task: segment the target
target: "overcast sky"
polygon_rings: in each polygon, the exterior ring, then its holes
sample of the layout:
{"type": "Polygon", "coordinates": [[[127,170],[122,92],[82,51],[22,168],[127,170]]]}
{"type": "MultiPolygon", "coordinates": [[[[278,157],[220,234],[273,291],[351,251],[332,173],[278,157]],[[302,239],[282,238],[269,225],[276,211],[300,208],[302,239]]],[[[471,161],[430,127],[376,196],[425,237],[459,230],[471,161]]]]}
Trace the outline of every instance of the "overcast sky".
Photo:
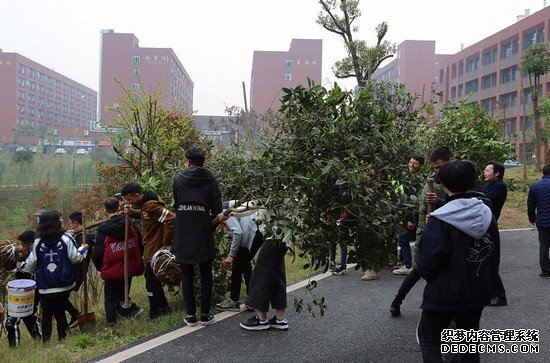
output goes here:
{"type": "MultiPolygon", "coordinates": [[[[242,82],[249,88],[253,50],[287,51],[292,38],[308,38],[323,39],[323,83],[330,86],[335,80],[330,67],[345,54],[341,39],[337,35],[326,31],[314,22],[321,7],[316,0],[153,0],[0,0],[0,47],[5,52],[17,52],[77,81],[93,89],[98,90],[99,47],[100,29],[113,29],[117,32],[136,34],[142,47],[170,47],[174,50],[194,82],[194,108],[200,115],[222,115],[226,106],[237,105],[243,107],[242,82]]],[[[531,8],[531,14],[542,9],[544,0],[463,0],[459,1],[425,0],[361,0],[362,16],[357,24],[360,28],[356,39],[365,39],[371,46],[374,41],[374,28],[382,21],[388,22],[389,30],[386,39],[397,44],[407,40],[436,40],[436,53],[453,54],[459,51],[462,43],[466,47],[514,23],[517,16],[531,8]]],[[[338,82],[348,88],[354,87],[353,81],[338,82]]]]}

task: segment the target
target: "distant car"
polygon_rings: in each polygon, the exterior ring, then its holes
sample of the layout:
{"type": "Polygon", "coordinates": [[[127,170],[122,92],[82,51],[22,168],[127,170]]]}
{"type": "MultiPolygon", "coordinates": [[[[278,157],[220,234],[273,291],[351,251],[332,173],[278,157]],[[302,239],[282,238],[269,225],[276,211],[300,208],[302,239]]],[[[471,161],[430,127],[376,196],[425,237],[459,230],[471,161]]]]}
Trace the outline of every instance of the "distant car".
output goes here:
{"type": "Polygon", "coordinates": [[[33,153],[37,153],[38,150],[37,147],[31,147],[29,150],[33,153]]]}
{"type": "Polygon", "coordinates": [[[77,156],[78,155],[88,155],[89,153],[90,152],[86,149],[82,148],[78,149],[76,151],[77,156]]]}
{"type": "Polygon", "coordinates": [[[62,148],[58,148],[55,150],[55,154],[67,154],[67,153],[66,149],[62,148]]]}
{"type": "Polygon", "coordinates": [[[506,168],[510,168],[517,167],[521,166],[521,163],[517,162],[519,161],[512,160],[508,160],[504,162],[503,165],[506,168]]]}
{"type": "Polygon", "coordinates": [[[18,151],[22,151],[26,150],[26,148],[22,146],[20,146],[15,149],[16,153],[18,151]]]}

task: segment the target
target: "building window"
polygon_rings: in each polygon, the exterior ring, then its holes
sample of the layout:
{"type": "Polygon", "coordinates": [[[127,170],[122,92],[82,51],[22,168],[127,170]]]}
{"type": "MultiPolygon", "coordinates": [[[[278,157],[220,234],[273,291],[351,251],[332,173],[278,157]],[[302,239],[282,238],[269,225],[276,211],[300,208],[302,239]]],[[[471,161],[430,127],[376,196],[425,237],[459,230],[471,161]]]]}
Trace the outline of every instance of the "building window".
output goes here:
{"type": "Polygon", "coordinates": [[[284,77],[285,81],[291,81],[292,79],[292,74],[285,74],[284,77]]]}
{"type": "Polygon", "coordinates": [[[132,72],[133,76],[140,76],[140,70],[134,69],[132,72]]]}
{"type": "Polygon", "coordinates": [[[134,83],[131,85],[131,89],[135,91],[139,90],[140,89],[140,85],[138,83],[134,83]]]}
{"type": "Polygon", "coordinates": [[[135,63],[139,63],[140,61],[140,56],[133,56],[132,58],[132,62],[135,63]]]}
{"type": "Polygon", "coordinates": [[[291,60],[287,60],[284,62],[284,66],[287,67],[292,67],[292,62],[291,60]]]}

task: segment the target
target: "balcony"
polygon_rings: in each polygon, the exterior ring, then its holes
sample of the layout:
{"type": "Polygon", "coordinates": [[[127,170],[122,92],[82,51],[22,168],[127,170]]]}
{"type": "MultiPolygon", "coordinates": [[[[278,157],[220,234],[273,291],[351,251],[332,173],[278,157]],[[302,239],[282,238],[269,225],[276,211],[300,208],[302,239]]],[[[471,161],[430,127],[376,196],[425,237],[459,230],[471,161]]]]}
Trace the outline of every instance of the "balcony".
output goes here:
{"type": "Polygon", "coordinates": [[[480,96],[481,98],[485,98],[490,97],[495,95],[496,91],[496,87],[494,86],[486,89],[482,89],[480,92],[480,96]]]}
{"type": "Polygon", "coordinates": [[[486,74],[494,72],[496,70],[497,66],[496,62],[495,62],[485,65],[482,66],[482,74],[486,74]]]}
{"type": "Polygon", "coordinates": [[[500,63],[500,67],[501,69],[506,67],[514,65],[518,63],[518,54],[513,54],[506,58],[501,58],[500,63]]]}
{"type": "Polygon", "coordinates": [[[516,106],[512,106],[504,108],[503,111],[503,115],[505,118],[508,117],[515,115],[518,113],[518,109],[517,104],[516,106]]]}
{"type": "Polygon", "coordinates": [[[500,83],[499,90],[500,88],[500,93],[506,93],[510,91],[516,90],[518,86],[516,81],[513,81],[501,84],[500,83]]]}
{"type": "Polygon", "coordinates": [[[475,69],[477,70],[475,70],[468,72],[465,73],[465,80],[468,81],[469,81],[478,77],[479,71],[479,70],[475,69]]]}
{"type": "Polygon", "coordinates": [[[456,78],[451,78],[450,80],[450,84],[451,86],[455,86],[456,84],[456,78]]]}

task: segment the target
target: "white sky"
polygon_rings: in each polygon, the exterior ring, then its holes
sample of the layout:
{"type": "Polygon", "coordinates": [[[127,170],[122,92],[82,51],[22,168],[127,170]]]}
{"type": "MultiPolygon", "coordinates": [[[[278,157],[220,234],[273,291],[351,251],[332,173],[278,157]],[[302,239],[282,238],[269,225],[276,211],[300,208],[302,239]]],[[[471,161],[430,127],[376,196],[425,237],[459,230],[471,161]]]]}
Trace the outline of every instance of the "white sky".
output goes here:
{"type": "MultiPolygon", "coordinates": [[[[136,34],[142,47],[172,47],[194,82],[194,108],[198,114],[223,115],[226,106],[237,105],[243,107],[242,82],[246,82],[248,93],[253,50],[287,51],[292,38],[310,38],[323,39],[323,83],[329,85],[335,80],[330,67],[345,55],[341,39],[335,34],[328,32],[314,22],[321,7],[316,0],[153,0],[0,0],[0,47],[5,52],[17,52],[98,91],[99,39],[100,29],[113,29],[117,32],[136,34]]],[[[436,53],[453,54],[459,51],[462,42],[466,47],[514,23],[517,16],[529,8],[532,14],[542,9],[544,0],[382,0],[361,0],[362,16],[357,24],[360,28],[356,39],[366,39],[368,44],[374,43],[374,28],[382,21],[388,21],[389,29],[386,39],[397,44],[407,40],[436,40],[436,53]]],[[[349,89],[355,84],[347,80],[338,82],[349,89]]]]}

